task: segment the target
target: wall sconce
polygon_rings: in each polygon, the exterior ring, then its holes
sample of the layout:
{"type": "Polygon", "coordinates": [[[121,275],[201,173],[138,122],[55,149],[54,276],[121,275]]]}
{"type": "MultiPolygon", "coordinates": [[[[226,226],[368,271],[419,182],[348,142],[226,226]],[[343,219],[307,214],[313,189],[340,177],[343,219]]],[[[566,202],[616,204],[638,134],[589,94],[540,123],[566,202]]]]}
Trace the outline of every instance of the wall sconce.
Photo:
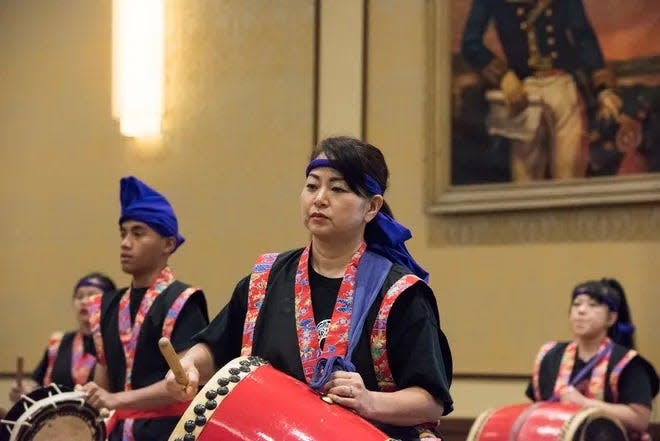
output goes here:
{"type": "Polygon", "coordinates": [[[121,134],[131,137],[148,137],[160,135],[161,129],[161,120],[163,109],[164,67],[164,0],[113,0],[113,21],[112,25],[113,41],[112,55],[113,59],[113,85],[112,110],[114,118],[119,120],[121,134]]]}

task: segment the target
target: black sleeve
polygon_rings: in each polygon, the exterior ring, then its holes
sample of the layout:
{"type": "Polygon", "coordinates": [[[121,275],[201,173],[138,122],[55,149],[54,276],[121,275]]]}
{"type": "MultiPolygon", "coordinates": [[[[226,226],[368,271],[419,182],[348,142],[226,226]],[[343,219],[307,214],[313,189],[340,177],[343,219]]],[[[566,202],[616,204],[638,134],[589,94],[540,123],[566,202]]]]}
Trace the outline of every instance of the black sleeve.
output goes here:
{"type": "Polygon", "coordinates": [[[233,359],[239,356],[241,350],[243,329],[247,308],[247,301],[249,282],[249,276],[238,282],[236,286],[229,302],[218,314],[205,329],[200,332],[193,338],[195,342],[202,342],[208,345],[213,355],[216,368],[220,368],[233,359]]]}
{"type": "Polygon", "coordinates": [[[626,366],[621,373],[618,383],[619,399],[618,401],[623,404],[639,404],[651,408],[653,399],[651,381],[649,374],[640,357],[634,357],[626,366]]]}
{"type": "Polygon", "coordinates": [[[43,382],[47,368],[48,362],[48,349],[46,349],[42,358],[40,362],[34,370],[31,377],[33,380],[41,386],[43,382]]]}
{"type": "Polygon", "coordinates": [[[494,58],[494,54],[484,43],[484,35],[490,21],[492,12],[492,5],[486,0],[474,0],[468,15],[466,21],[462,36],[461,47],[461,53],[467,62],[477,69],[481,69],[486,65],[494,58]]]}
{"type": "Polygon", "coordinates": [[[404,292],[396,301],[392,308],[388,319],[387,330],[387,345],[388,357],[394,379],[399,388],[418,386],[426,390],[443,404],[445,415],[453,410],[453,401],[449,392],[449,379],[452,373],[446,371],[447,362],[446,357],[452,357],[449,353],[443,355],[443,350],[448,352],[449,348],[446,344],[446,340],[439,327],[434,310],[434,306],[430,303],[435,301],[431,294],[424,292],[423,285],[418,283],[404,292]]]}
{"type": "Polygon", "coordinates": [[[208,316],[206,310],[206,302],[202,291],[196,291],[187,300],[177,318],[174,327],[171,338],[171,342],[176,352],[180,352],[188,349],[194,345],[193,337],[208,325],[208,316]]]}

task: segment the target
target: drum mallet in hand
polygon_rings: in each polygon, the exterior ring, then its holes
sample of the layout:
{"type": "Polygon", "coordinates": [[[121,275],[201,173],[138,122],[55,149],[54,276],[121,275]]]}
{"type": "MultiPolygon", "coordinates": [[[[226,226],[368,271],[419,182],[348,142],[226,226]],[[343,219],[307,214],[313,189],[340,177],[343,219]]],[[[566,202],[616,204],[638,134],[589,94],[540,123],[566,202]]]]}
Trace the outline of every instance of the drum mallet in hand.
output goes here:
{"type": "Polygon", "coordinates": [[[184,371],[179,359],[171,343],[168,338],[162,337],[158,343],[160,350],[162,354],[173,373],[177,382],[178,383],[184,386],[187,386],[188,382],[187,376],[184,371]]]}

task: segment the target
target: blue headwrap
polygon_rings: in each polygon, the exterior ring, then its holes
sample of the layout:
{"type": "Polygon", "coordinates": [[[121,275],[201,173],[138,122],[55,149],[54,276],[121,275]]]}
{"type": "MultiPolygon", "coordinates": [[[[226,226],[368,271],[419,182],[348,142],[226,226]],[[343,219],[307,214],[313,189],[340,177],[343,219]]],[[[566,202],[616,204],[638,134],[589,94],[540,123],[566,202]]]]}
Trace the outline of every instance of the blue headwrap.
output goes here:
{"type": "Polygon", "coordinates": [[[572,294],[573,299],[579,295],[587,295],[599,302],[606,304],[611,312],[618,312],[620,303],[620,299],[614,291],[608,286],[599,282],[588,282],[575,288],[572,294]]]}
{"type": "MultiPolygon", "coordinates": [[[[416,262],[407,249],[404,242],[412,237],[410,230],[385,213],[379,212],[374,219],[367,224],[365,231],[365,239],[368,249],[390,260],[407,268],[427,283],[430,275],[416,262]]],[[[378,182],[371,176],[366,173],[364,182],[365,190],[371,195],[383,195],[383,190],[378,182]]],[[[314,169],[320,167],[328,167],[337,169],[331,160],[327,159],[315,159],[311,161],[306,170],[306,177],[314,169]]]]}
{"type": "Polygon", "coordinates": [[[80,279],[77,283],[74,288],[74,294],[79,288],[84,287],[92,287],[96,288],[100,290],[104,293],[115,289],[111,283],[96,276],[85,276],[80,279]]]}
{"type": "Polygon", "coordinates": [[[173,208],[165,197],[135,177],[134,176],[125,177],[120,180],[120,191],[121,213],[119,220],[120,225],[127,220],[132,220],[144,222],[164,237],[174,236],[176,240],[176,244],[175,251],[186,239],[178,233],[178,222],[173,208]]]}

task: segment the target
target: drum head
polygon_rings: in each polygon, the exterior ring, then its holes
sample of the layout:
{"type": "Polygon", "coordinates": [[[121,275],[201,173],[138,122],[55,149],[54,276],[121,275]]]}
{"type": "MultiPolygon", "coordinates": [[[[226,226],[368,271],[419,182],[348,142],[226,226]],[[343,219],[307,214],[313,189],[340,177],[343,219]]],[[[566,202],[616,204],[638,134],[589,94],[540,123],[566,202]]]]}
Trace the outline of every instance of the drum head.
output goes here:
{"type": "Polygon", "coordinates": [[[37,389],[19,400],[8,412],[0,427],[0,441],[102,441],[105,437],[105,426],[97,410],[86,403],[84,394],[80,392],[74,392],[56,385],[51,385],[47,387],[37,389]]]}
{"type": "Polygon", "coordinates": [[[595,408],[584,408],[574,414],[564,426],[564,430],[560,440],[565,441],[628,441],[627,435],[625,430],[619,422],[605,415],[602,410],[595,408]]]}
{"type": "Polygon", "coordinates": [[[618,422],[609,418],[600,416],[598,417],[594,417],[585,422],[580,434],[579,439],[575,439],[575,441],[626,441],[628,440],[626,432],[618,422]]]}

